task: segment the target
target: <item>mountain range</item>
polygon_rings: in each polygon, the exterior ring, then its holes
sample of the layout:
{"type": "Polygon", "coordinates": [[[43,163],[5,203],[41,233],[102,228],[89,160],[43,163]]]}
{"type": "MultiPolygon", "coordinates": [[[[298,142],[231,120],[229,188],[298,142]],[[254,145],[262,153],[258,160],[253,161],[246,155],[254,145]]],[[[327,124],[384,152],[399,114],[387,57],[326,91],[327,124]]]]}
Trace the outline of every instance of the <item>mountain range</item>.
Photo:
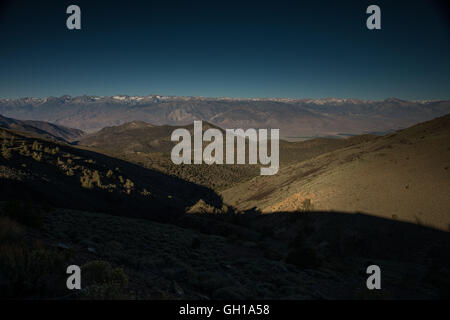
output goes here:
{"type": "Polygon", "coordinates": [[[223,128],[279,128],[281,137],[299,140],[322,136],[331,136],[338,137],[368,133],[383,133],[403,128],[450,113],[450,101],[407,101],[394,98],[378,101],[368,100],[331,98],[327,99],[228,98],[184,97],[154,95],[142,96],[115,95],[110,97],[86,96],[73,97],[66,95],[59,97],[7,99],[0,99],[0,114],[17,119],[46,121],[67,127],[75,128],[88,132],[93,132],[108,126],[115,126],[134,121],[144,121],[153,125],[189,125],[195,120],[203,120],[223,128]]]}

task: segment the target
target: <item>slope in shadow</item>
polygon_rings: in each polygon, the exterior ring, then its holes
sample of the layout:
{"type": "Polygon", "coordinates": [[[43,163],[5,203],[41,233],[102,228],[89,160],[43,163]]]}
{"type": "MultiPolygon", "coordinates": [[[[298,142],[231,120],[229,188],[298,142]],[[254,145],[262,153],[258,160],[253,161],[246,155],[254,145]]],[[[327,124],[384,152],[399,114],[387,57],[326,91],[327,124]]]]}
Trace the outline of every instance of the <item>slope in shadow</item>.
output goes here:
{"type": "Polygon", "coordinates": [[[1,129],[4,140],[4,144],[10,154],[9,159],[0,156],[0,200],[17,200],[22,202],[28,200],[35,202],[46,203],[53,206],[91,211],[98,211],[126,216],[160,218],[172,217],[183,213],[186,209],[202,199],[211,206],[220,208],[223,200],[212,190],[154,170],[144,168],[137,165],[88,150],[76,148],[66,145],[1,129]]]}
{"type": "Polygon", "coordinates": [[[206,233],[221,233],[226,236],[229,231],[216,231],[212,226],[214,221],[224,224],[231,224],[247,231],[247,240],[255,240],[255,234],[262,234],[270,238],[289,241],[294,239],[300,235],[305,244],[312,247],[321,248],[333,256],[352,256],[383,259],[391,259],[416,262],[432,258],[439,259],[450,267],[450,233],[429,227],[401,221],[383,218],[362,213],[355,213],[315,211],[311,212],[300,211],[294,212],[277,212],[269,214],[262,214],[256,209],[251,209],[239,214],[234,213],[218,215],[210,215],[202,213],[189,214],[187,219],[203,219],[208,221],[209,228],[202,230],[206,233]]]}
{"type": "Polygon", "coordinates": [[[262,214],[256,210],[250,210],[242,214],[216,215],[194,214],[177,220],[181,225],[204,233],[218,235],[229,238],[238,246],[228,253],[238,260],[240,251],[251,257],[263,256],[268,259],[296,266],[299,271],[314,275],[313,270],[318,271],[317,289],[328,297],[343,298],[369,298],[375,295],[364,288],[367,277],[366,268],[371,264],[379,265],[382,271],[384,294],[390,293],[382,298],[422,299],[428,297],[450,297],[450,233],[420,225],[377,217],[362,213],[326,212],[278,212],[270,214],[262,214]],[[319,275],[329,273],[328,277],[341,279],[337,283],[333,281],[322,281],[319,275]],[[249,249],[250,243],[254,243],[254,249],[249,249]]]}

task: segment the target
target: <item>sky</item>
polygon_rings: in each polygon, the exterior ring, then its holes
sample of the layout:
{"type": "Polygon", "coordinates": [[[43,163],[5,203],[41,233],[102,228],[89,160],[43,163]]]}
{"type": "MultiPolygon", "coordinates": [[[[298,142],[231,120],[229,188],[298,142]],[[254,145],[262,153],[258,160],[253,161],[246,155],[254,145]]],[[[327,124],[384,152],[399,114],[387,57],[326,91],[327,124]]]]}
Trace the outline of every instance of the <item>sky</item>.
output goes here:
{"type": "Polygon", "coordinates": [[[186,1],[182,2],[122,1],[27,1],[3,1],[0,8],[0,98],[94,95],[106,96],[118,94],[137,95],[159,94],[164,95],[222,97],[358,98],[363,99],[382,99],[393,97],[410,100],[423,99],[450,99],[450,28],[449,5],[444,1],[423,0],[419,1],[344,1],[251,1],[186,1]],[[375,3],[381,8],[381,30],[368,30],[366,26],[366,7],[375,3]],[[68,30],[66,26],[66,7],[76,3],[81,9],[81,30],[68,30]]]}

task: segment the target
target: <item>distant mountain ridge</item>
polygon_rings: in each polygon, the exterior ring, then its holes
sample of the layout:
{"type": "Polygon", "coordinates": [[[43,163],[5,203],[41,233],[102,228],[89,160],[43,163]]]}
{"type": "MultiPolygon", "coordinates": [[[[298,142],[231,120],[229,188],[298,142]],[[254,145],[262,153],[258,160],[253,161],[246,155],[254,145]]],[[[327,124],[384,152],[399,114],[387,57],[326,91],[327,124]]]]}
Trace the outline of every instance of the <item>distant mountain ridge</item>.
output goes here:
{"type": "Polygon", "coordinates": [[[42,121],[24,120],[19,120],[6,117],[0,115],[0,127],[29,133],[37,135],[43,137],[58,140],[62,140],[68,142],[74,141],[80,138],[84,133],[84,132],[80,130],[57,125],[47,122],[42,121]]]}
{"type": "Polygon", "coordinates": [[[359,134],[371,132],[381,132],[403,128],[450,113],[450,101],[443,100],[429,101],[407,101],[395,98],[391,98],[380,101],[369,100],[332,98],[324,99],[255,98],[229,98],[185,97],[154,95],[142,96],[115,95],[110,97],[86,96],[73,97],[67,95],[59,97],[8,99],[0,99],[0,114],[19,119],[29,119],[52,122],[63,126],[77,128],[90,133],[109,126],[115,126],[134,121],[142,121],[156,125],[173,125],[177,126],[190,124],[195,120],[204,120],[223,128],[280,128],[280,136],[301,139],[316,136],[338,136],[342,134],[359,134]]]}
{"type": "MultiPolygon", "coordinates": [[[[175,129],[182,128],[189,130],[193,136],[194,125],[177,126],[165,125],[157,126],[141,121],[132,121],[116,126],[106,127],[96,132],[84,135],[78,142],[79,144],[92,147],[97,147],[108,150],[119,151],[124,153],[147,152],[170,152],[176,143],[171,141],[171,134],[175,129]]],[[[209,128],[217,128],[223,130],[206,122],[202,122],[202,130],[204,131],[209,128]]]]}

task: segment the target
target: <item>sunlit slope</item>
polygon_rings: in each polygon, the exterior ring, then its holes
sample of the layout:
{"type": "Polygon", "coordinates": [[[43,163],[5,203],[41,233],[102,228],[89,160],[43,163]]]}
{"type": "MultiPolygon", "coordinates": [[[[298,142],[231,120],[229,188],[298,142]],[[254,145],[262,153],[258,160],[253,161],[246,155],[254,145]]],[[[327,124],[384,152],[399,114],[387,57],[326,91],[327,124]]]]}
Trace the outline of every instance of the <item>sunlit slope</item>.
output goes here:
{"type": "Polygon", "coordinates": [[[256,207],[265,212],[288,210],[308,209],[308,198],[314,210],[333,210],[349,212],[365,212],[379,216],[432,226],[444,230],[450,230],[450,114],[446,116],[422,123],[398,132],[324,154],[312,159],[281,168],[279,175],[268,177],[258,177],[223,192],[224,201],[241,209],[256,207]]]}

